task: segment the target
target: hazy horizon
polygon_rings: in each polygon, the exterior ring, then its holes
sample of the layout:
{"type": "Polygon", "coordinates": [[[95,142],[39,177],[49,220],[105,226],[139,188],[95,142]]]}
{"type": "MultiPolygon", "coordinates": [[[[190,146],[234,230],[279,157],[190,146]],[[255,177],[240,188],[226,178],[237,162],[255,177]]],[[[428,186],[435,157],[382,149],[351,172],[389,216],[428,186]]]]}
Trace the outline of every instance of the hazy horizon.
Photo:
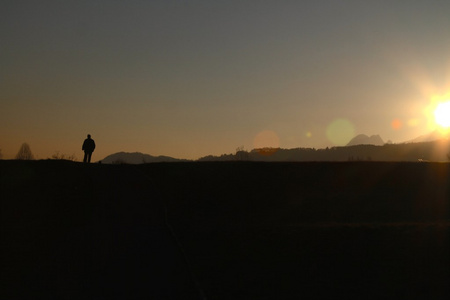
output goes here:
{"type": "Polygon", "coordinates": [[[81,144],[89,133],[98,145],[93,155],[94,162],[119,151],[164,155],[184,159],[197,159],[204,156],[232,153],[241,145],[246,150],[265,146],[287,148],[310,147],[321,148],[344,145],[357,134],[380,135],[384,141],[403,142],[438,129],[432,113],[439,102],[450,100],[450,17],[450,1],[397,1],[393,2],[331,1],[94,1],[4,1],[0,15],[0,147],[4,159],[13,159],[23,142],[27,142],[36,158],[45,159],[57,152],[82,158],[81,144]]]}

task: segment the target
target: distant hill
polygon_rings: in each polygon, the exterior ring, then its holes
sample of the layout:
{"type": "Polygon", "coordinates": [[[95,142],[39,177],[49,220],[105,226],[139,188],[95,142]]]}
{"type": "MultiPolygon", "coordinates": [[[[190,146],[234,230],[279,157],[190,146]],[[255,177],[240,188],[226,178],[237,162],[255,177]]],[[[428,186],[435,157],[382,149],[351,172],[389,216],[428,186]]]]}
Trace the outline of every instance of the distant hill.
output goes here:
{"type": "Polygon", "coordinates": [[[144,154],[139,152],[130,153],[126,152],[117,152],[119,153],[112,154],[104,158],[101,162],[107,164],[141,164],[145,163],[166,162],[177,162],[188,161],[186,160],[178,159],[166,156],[153,156],[148,154],[144,154]]]}
{"type": "MultiPolygon", "coordinates": [[[[333,147],[324,149],[306,148],[285,149],[279,148],[268,148],[254,149],[249,152],[245,151],[239,151],[234,154],[224,154],[219,156],[209,155],[198,159],[199,162],[212,161],[259,161],[276,162],[311,161],[358,161],[362,160],[375,161],[446,161],[450,160],[450,139],[446,136],[436,131],[429,134],[421,136],[410,141],[398,144],[389,143],[385,143],[379,135],[368,136],[364,134],[356,135],[345,147],[333,147]]],[[[164,162],[186,162],[192,160],[178,159],[166,156],[154,156],[137,152],[132,153],[124,152],[119,152],[105,157],[101,162],[107,164],[138,164],[164,162]]]]}
{"type": "Polygon", "coordinates": [[[441,139],[436,141],[417,143],[387,144],[380,146],[366,144],[322,149],[308,148],[285,149],[279,148],[270,148],[254,149],[245,155],[226,154],[228,155],[202,157],[199,161],[256,161],[277,162],[324,161],[422,161],[427,161],[444,162],[450,160],[450,140],[441,139]]]}
{"type": "Polygon", "coordinates": [[[424,135],[422,135],[420,136],[408,141],[404,142],[405,143],[415,143],[430,142],[445,139],[449,139],[450,137],[450,133],[444,134],[436,130],[424,135]]]}
{"type": "Polygon", "coordinates": [[[384,142],[379,135],[374,135],[370,136],[370,137],[364,134],[360,134],[351,139],[350,141],[346,146],[366,145],[370,145],[381,146],[385,144],[384,142]]]}

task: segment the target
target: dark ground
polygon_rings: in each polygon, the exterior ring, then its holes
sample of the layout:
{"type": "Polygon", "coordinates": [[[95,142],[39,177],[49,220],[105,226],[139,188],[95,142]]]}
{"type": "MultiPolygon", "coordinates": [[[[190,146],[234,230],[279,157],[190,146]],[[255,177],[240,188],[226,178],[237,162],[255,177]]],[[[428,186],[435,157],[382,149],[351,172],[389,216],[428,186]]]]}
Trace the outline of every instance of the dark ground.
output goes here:
{"type": "Polygon", "coordinates": [[[202,299],[184,257],[166,224],[164,203],[158,191],[149,178],[134,168],[127,166],[89,165],[59,161],[15,162],[0,162],[1,172],[1,249],[2,265],[0,299],[202,299]]]}
{"type": "Polygon", "coordinates": [[[197,282],[208,299],[326,299],[342,297],[350,299],[450,299],[450,164],[357,162],[347,163],[167,163],[132,166],[87,165],[60,161],[36,161],[32,162],[0,161],[1,231],[2,268],[1,287],[2,299],[39,298],[78,299],[200,299],[197,282]],[[177,239],[170,232],[172,227],[177,239]]]}

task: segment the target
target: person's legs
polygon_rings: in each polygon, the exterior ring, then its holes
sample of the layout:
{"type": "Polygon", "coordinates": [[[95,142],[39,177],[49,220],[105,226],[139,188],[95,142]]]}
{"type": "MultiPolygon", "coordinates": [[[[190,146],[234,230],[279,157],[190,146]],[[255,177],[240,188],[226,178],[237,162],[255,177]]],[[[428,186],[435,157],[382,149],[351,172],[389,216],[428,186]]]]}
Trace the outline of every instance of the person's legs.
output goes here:
{"type": "Polygon", "coordinates": [[[92,162],[91,161],[92,152],[89,152],[88,155],[88,163],[92,162]]]}
{"type": "Polygon", "coordinates": [[[84,156],[83,162],[86,163],[88,158],[88,152],[85,151],[84,156]]]}

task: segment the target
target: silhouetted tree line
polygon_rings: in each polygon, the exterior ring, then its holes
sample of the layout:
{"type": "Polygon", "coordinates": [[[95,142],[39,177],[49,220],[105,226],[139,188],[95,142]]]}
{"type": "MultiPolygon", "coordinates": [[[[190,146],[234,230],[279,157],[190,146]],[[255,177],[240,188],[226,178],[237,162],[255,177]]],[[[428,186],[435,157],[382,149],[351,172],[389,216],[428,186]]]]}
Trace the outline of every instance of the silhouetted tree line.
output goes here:
{"type": "Polygon", "coordinates": [[[77,161],[77,159],[75,155],[74,154],[70,155],[65,154],[58,151],[57,151],[52,155],[51,159],[60,160],[64,160],[77,161]]]}
{"type": "Polygon", "coordinates": [[[23,143],[20,148],[15,158],[18,160],[33,160],[34,158],[34,157],[31,151],[30,147],[27,143],[23,143]]]}
{"type": "Polygon", "coordinates": [[[382,146],[366,145],[361,145],[341,147],[334,147],[322,149],[308,148],[283,149],[281,148],[266,148],[254,149],[249,152],[241,150],[236,152],[236,154],[226,154],[219,156],[205,156],[198,161],[234,161],[238,160],[261,161],[275,162],[290,161],[298,162],[307,161],[445,161],[447,157],[450,161],[450,153],[447,154],[450,149],[450,141],[442,140],[431,142],[396,144],[386,144],[382,146]]]}
{"type": "MultiPolygon", "coordinates": [[[[35,159],[34,155],[33,155],[30,147],[28,143],[23,143],[15,157],[15,159],[20,160],[33,160],[35,159]]],[[[76,161],[77,159],[75,155],[74,154],[70,155],[65,154],[58,151],[56,151],[49,159],[61,160],[65,160],[76,161]]],[[[0,149],[0,159],[2,158],[1,151],[0,149]]]]}

